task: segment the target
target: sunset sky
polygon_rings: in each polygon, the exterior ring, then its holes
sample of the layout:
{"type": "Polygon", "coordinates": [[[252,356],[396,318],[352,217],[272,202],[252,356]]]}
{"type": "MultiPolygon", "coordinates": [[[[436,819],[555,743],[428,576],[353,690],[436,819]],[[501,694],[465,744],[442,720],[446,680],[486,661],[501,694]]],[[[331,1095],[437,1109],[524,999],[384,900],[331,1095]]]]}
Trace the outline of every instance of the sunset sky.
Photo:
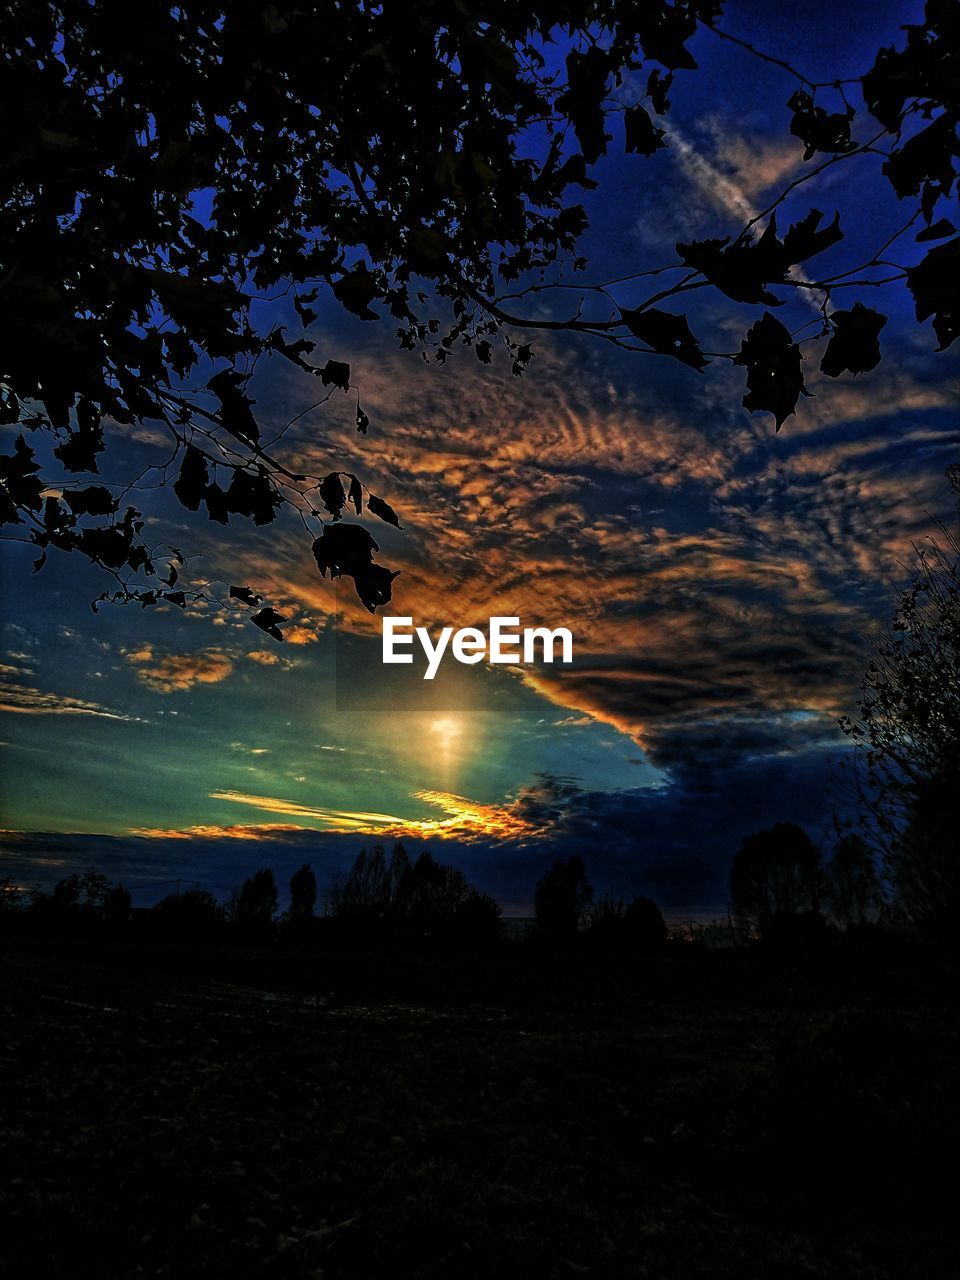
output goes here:
{"type": "MultiPolygon", "coordinates": [[[[477,624],[498,613],[574,631],[576,664],[551,671],[447,665],[433,686],[383,673],[378,619],[366,615],[346,586],[319,580],[304,528],[293,517],[259,530],[237,518],[228,530],[186,511],[160,487],[130,495],[149,520],[150,541],[181,545],[190,556],[185,581],[247,584],[291,619],[283,645],[253,627],[242,609],[89,607],[108,583],[78,556],[58,554],[34,577],[35,549],[3,544],[3,652],[0,656],[1,872],[31,885],[95,863],[149,904],[180,880],[222,893],[264,864],[282,880],[308,859],[323,885],[365,845],[400,836],[461,867],[511,913],[528,909],[534,883],[556,856],[580,852],[598,889],[651,895],[673,916],[723,911],[730,860],[744,834],[777,821],[798,821],[827,849],[831,843],[828,758],[846,749],[836,718],[852,706],[863,639],[886,614],[912,548],[956,508],[943,469],[958,457],[956,354],[938,354],[930,325],[918,326],[901,285],[867,300],[889,314],[877,371],[834,381],[815,372],[822,343],[806,346],[808,398],[777,436],[771,416],[742,410],[743,372],[715,361],[703,372],[585,339],[537,335],[528,376],[514,379],[505,360],[486,367],[462,349],[441,369],[397,349],[390,320],[364,325],[329,302],[309,332],[320,359],[348,360],[372,426],[366,439],[353,430],[354,395],[339,395],[297,422],[274,452],[295,471],[355,471],[398,510],[403,530],[371,525],[385,563],[400,569],[390,610],[428,626],[477,624]]],[[[733,233],[803,170],[802,143],[788,135],[790,77],[703,32],[691,44],[702,71],[677,77],[667,126],[670,146],[650,159],[623,155],[619,139],[597,169],[598,191],[586,194],[588,279],[607,279],[672,261],[674,240],[733,233]]],[[[922,6],[911,2],[857,6],[730,3],[723,26],[825,78],[860,73],[922,6]]],[[[840,271],[869,255],[899,223],[895,195],[867,156],[800,188],[781,225],[816,207],[840,218],[851,239],[816,259],[816,271],[840,271]]],[[[264,362],[252,389],[267,437],[317,398],[315,381],[283,361],[264,362]]],[[[706,292],[693,313],[706,350],[732,350],[760,312],[706,292]]],[[[150,426],[115,435],[102,470],[104,480],[125,479],[163,455],[167,437],[150,426]]],[[[778,317],[794,329],[815,304],[791,298],[778,317]]],[[[295,337],[300,324],[279,303],[261,303],[275,315],[295,337]]],[[[925,249],[905,236],[897,261],[916,262],[925,249]]],[[[3,426],[0,448],[9,453],[16,432],[3,426]]]]}

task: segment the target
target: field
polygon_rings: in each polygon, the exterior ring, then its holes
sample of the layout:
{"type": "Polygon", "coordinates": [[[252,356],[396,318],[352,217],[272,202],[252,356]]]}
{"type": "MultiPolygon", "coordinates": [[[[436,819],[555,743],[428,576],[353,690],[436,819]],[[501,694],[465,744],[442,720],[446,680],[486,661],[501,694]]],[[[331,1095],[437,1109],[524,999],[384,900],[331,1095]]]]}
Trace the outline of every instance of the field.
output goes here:
{"type": "Polygon", "coordinates": [[[901,1280],[951,1274],[957,1257],[956,1207],[939,1162],[951,1167],[958,1137],[957,1014],[947,978],[852,964],[798,968],[731,954],[674,952],[657,961],[546,956],[527,944],[503,945],[493,957],[465,959],[242,952],[19,941],[0,949],[4,1164],[0,1258],[6,1275],[30,1277],[251,1276],[374,1280],[379,1277],[620,1277],[763,1280],[901,1280]]]}

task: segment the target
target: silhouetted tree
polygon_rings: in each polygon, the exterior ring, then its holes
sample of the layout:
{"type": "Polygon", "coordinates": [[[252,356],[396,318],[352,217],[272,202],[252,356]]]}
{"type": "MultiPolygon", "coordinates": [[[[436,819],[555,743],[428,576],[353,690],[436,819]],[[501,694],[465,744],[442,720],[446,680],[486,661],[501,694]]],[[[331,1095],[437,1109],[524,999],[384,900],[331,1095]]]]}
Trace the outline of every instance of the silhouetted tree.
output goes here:
{"type": "Polygon", "coordinates": [[[469,948],[482,948],[497,941],[500,934],[501,907],[495,899],[472,886],[468,886],[465,894],[456,905],[453,922],[454,937],[458,943],[469,948]]]}
{"type": "Polygon", "coordinates": [[[108,925],[117,928],[125,926],[130,921],[131,905],[131,894],[121,883],[107,890],[103,904],[103,918],[108,925]]]}
{"type": "Polygon", "coordinates": [[[293,875],[290,882],[290,900],[289,915],[291,922],[308,920],[313,917],[317,896],[317,884],[316,877],[309,863],[300,867],[293,875]]]}
{"type": "Polygon", "coordinates": [[[263,940],[270,934],[278,903],[278,892],[274,875],[271,869],[260,869],[244,882],[231,907],[232,921],[242,936],[252,940],[263,940]]]}
{"type": "Polygon", "coordinates": [[[0,935],[8,935],[20,932],[26,916],[26,894],[22,886],[11,877],[1,877],[0,882],[0,935]]]}
{"type": "Polygon", "coordinates": [[[653,955],[662,950],[666,940],[666,925],[657,904],[647,897],[637,896],[625,906],[622,898],[615,899],[608,895],[595,900],[585,914],[590,944],[599,948],[623,953],[653,955]]]}
{"type": "Polygon", "coordinates": [[[129,903],[129,896],[122,886],[112,887],[108,877],[92,866],[82,873],[74,873],[59,880],[49,892],[39,888],[31,890],[28,912],[29,924],[43,930],[61,930],[67,933],[85,933],[99,929],[109,919],[114,922],[113,909],[121,900],[122,894],[129,903]]]}
{"type": "Polygon", "coordinates": [[[624,925],[631,947],[644,954],[656,954],[663,949],[667,934],[666,926],[662,913],[657,905],[652,899],[642,896],[636,896],[626,907],[624,913],[624,925]]]}
{"type": "Polygon", "coordinates": [[[168,895],[156,905],[151,913],[153,923],[163,937],[178,941],[202,942],[212,940],[223,927],[226,913],[209,891],[195,889],[168,895]]]}
{"type": "MultiPolygon", "coordinates": [[[[364,321],[390,315],[402,345],[440,361],[464,344],[484,363],[502,346],[516,374],[528,367],[535,333],[564,330],[703,369],[710,361],[731,362],[746,372],[745,408],[786,420],[804,392],[804,351],[770,309],[789,296],[822,297],[820,370],[830,378],[876,367],[885,316],[873,307],[882,286],[907,287],[919,322],[930,318],[941,350],[958,335],[955,285],[960,239],[941,212],[956,174],[955,5],[933,0],[896,49],[882,49],[855,89],[829,73],[817,84],[779,58],[791,134],[811,166],[792,186],[858,156],[907,204],[902,225],[855,246],[844,266],[798,269],[844,238],[838,222],[812,208],[785,232],[776,224],[781,198],[724,238],[676,243],[676,254],[649,273],[618,266],[618,280],[586,282],[570,306],[564,306],[588,217],[574,190],[595,187],[591,169],[613,143],[642,161],[671,143],[664,125],[676,74],[696,69],[688,45],[699,27],[762,58],[751,42],[717,28],[721,0],[489,3],[483,10],[432,0],[411,6],[344,0],[277,0],[264,6],[142,0],[135,7],[75,0],[22,0],[7,13],[0,56],[4,75],[3,137],[17,170],[0,195],[0,348],[3,352],[0,421],[45,433],[51,447],[36,454],[22,434],[0,464],[0,520],[25,525],[43,564],[50,549],[84,555],[121,582],[111,598],[184,607],[180,552],[147,546],[140,514],[108,486],[87,484],[105,449],[104,421],[121,430],[150,419],[167,438],[156,466],[187,510],[269,524],[285,502],[296,506],[316,537],[311,546],[320,574],[349,577],[369,610],[390,600],[392,572],[373,560],[377,545],[363,526],[338,523],[346,505],[398,524],[394,510],[351,474],[301,475],[277,461],[261,431],[247,383],[259,357],[288,361],[318,381],[317,399],[354,390],[347,362],[311,358],[313,342],[288,339],[274,307],[254,307],[257,299],[286,295],[290,321],[308,326],[330,300],[364,321]],[[754,311],[739,343],[728,341],[729,316],[720,315],[716,341],[701,341],[679,306],[709,298],[695,327],[712,322],[718,296],[754,311]],[[922,219],[920,245],[902,234],[922,219]],[[898,267],[883,253],[895,238],[898,267]],[[331,522],[317,519],[317,495],[331,522]]],[[[229,592],[267,633],[279,637],[283,618],[245,586],[229,592]]],[[[369,420],[357,399],[356,428],[365,434],[369,420]]]]}
{"type": "Polygon", "coordinates": [[[18,913],[25,907],[25,892],[20,883],[9,876],[0,878],[0,914],[18,913]]]}
{"type": "Polygon", "coordinates": [[[584,862],[579,856],[573,855],[565,861],[559,858],[552,868],[536,885],[534,903],[538,928],[547,939],[563,942],[575,937],[583,922],[586,909],[593,900],[594,890],[587,880],[584,862]]]}
{"type": "Polygon", "coordinates": [[[471,886],[459,869],[440,863],[425,851],[412,863],[402,842],[397,841],[388,861],[382,846],[376,846],[370,855],[363,849],[347,874],[335,881],[330,894],[331,914],[356,933],[370,932],[384,936],[428,937],[474,947],[497,937],[500,907],[493,899],[471,886]]]}
{"type": "Polygon", "coordinates": [[[777,823],[773,827],[747,836],[733,860],[730,886],[732,911],[740,929],[750,935],[768,936],[785,918],[818,914],[823,887],[823,875],[820,854],[803,829],[793,824],[777,823]]]}
{"type": "Polygon", "coordinates": [[[830,904],[832,916],[841,928],[848,929],[865,924],[876,918],[881,897],[881,888],[875,867],[873,855],[866,841],[855,835],[845,835],[837,844],[826,870],[826,891],[830,904]]]}
{"type": "Polygon", "coordinates": [[[891,624],[871,646],[861,683],[858,713],[840,721],[857,748],[853,763],[845,769],[859,810],[860,832],[879,849],[893,889],[895,909],[913,927],[940,937],[957,934],[960,917],[960,717],[960,546],[957,537],[944,528],[942,541],[932,540],[919,548],[911,584],[899,592],[891,624]]]}
{"type": "Polygon", "coordinates": [[[400,884],[409,873],[410,862],[402,842],[396,841],[388,862],[383,846],[377,844],[369,855],[365,849],[361,851],[348,873],[335,879],[330,892],[331,914],[338,918],[370,921],[386,919],[393,912],[400,884]]]}

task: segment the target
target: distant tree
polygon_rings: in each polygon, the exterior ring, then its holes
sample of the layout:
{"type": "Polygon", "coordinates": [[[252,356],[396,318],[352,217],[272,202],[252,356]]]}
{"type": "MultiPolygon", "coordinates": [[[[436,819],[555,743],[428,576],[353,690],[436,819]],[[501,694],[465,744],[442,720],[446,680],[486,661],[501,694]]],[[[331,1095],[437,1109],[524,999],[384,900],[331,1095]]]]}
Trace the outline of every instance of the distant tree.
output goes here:
{"type": "Polygon", "coordinates": [[[624,924],[628,938],[632,947],[641,953],[655,954],[662,950],[666,940],[667,932],[666,925],[661,910],[651,898],[636,895],[626,907],[624,913],[624,924]]]}
{"type": "Polygon", "coordinates": [[[845,835],[837,844],[826,868],[825,887],[833,918],[841,928],[846,929],[862,925],[876,918],[881,897],[881,888],[875,865],[874,857],[867,842],[857,835],[845,835]]]}
{"type": "Polygon", "coordinates": [[[404,845],[396,841],[389,862],[382,845],[377,845],[369,854],[365,849],[361,850],[349,872],[335,879],[330,892],[331,915],[343,919],[383,920],[390,916],[394,909],[400,884],[409,873],[410,863],[404,845]]]}
{"type": "Polygon", "coordinates": [[[86,932],[102,925],[118,892],[127,893],[118,886],[113,888],[107,876],[91,866],[82,873],[74,873],[59,880],[49,892],[36,887],[30,894],[29,916],[32,922],[42,928],[86,932]]]}
{"type": "Polygon", "coordinates": [[[290,900],[289,915],[291,922],[308,920],[313,918],[317,896],[317,884],[316,877],[309,863],[300,867],[293,875],[290,882],[290,900]]]}
{"type": "Polygon", "coordinates": [[[820,854],[803,829],[793,824],[779,823],[768,829],[746,836],[733,861],[730,886],[732,911],[741,931],[749,935],[766,936],[786,918],[819,913],[823,887],[823,874],[820,854]]]}
{"type": "Polygon", "coordinates": [[[655,902],[646,897],[636,896],[625,906],[622,898],[615,899],[608,894],[593,902],[586,912],[587,935],[591,944],[601,949],[633,954],[657,954],[664,946],[667,932],[663,916],[655,902]]]}
{"type": "Polygon", "coordinates": [[[466,893],[456,905],[453,922],[454,935],[457,942],[469,947],[484,947],[497,941],[500,935],[501,907],[495,899],[472,886],[468,886],[466,893]]]}
{"type": "Polygon", "coordinates": [[[451,920],[469,892],[470,887],[464,875],[459,869],[439,863],[429,852],[425,851],[407,869],[397,885],[394,907],[395,912],[415,930],[429,930],[441,921],[451,920]]]}
{"type": "MultiPolygon", "coordinates": [[[[327,474],[302,474],[280,459],[254,411],[249,379],[259,360],[287,360],[316,384],[286,416],[294,422],[336,392],[357,393],[345,360],[313,357],[314,341],[288,338],[276,312],[278,294],[289,303],[285,321],[307,327],[331,304],[367,322],[388,317],[402,346],[439,362],[464,345],[486,364],[500,348],[517,374],[529,367],[535,336],[562,331],[689,367],[732,364],[746,376],[745,409],[772,413],[778,429],[801,401],[810,338],[823,340],[812,358],[830,378],[875,368],[886,316],[874,306],[886,290],[900,310],[903,290],[944,351],[958,336],[955,278],[960,242],[945,211],[956,177],[956,4],[933,0],[897,44],[865,59],[857,85],[823,69],[819,82],[719,24],[721,0],[449,3],[372,4],[362,0],[281,0],[260,4],[22,0],[6,7],[1,54],[5,88],[3,131],[12,169],[0,196],[0,421],[46,437],[37,452],[22,433],[0,464],[0,521],[24,526],[41,568],[50,552],[79,554],[105,570],[113,599],[185,607],[179,550],[151,546],[121,483],[88,484],[112,436],[149,421],[162,438],[152,469],[186,509],[214,520],[271,523],[286,504],[307,524],[319,573],[348,577],[370,611],[390,600],[393,572],[373,559],[378,546],[363,525],[339,523],[346,506],[398,524],[393,509],[330,459],[327,474]],[[582,238],[590,220],[578,192],[596,187],[595,166],[611,145],[629,153],[639,167],[676,140],[666,126],[672,98],[697,65],[688,45],[699,30],[777,66],[783,78],[782,124],[808,168],[775,199],[720,238],[684,241],[683,211],[664,203],[654,216],[677,246],[651,271],[618,264],[616,279],[583,279],[582,238]],[[810,266],[846,232],[795,193],[828,166],[833,184],[855,169],[863,198],[882,213],[889,184],[906,209],[885,227],[851,225],[849,253],[838,261],[810,266]],[[803,339],[772,311],[796,296],[824,302],[803,339]],[[789,228],[782,205],[790,193],[804,203],[789,228]]],[[[278,638],[283,617],[242,586],[220,603],[248,607],[256,624],[278,638]]],[[[355,424],[365,434],[369,421],[357,398],[355,424]]]]}
{"type": "Polygon", "coordinates": [[[233,922],[242,934],[251,938],[263,938],[269,934],[277,911],[278,901],[278,891],[273,871],[269,869],[260,869],[244,882],[233,904],[233,922]]]}
{"type": "Polygon", "coordinates": [[[960,934],[960,695],[960,541],[944,527],[941,537],[918,547],[911,584],[897,593],[896,606],[888,628],[871,644],[861,683],[858,712],[839,722],[856,747],[853,762],[846,767],[847,797],[856,803],[860,833],[878,850],[893,890],[895,909],[911,927],[944,938],[960,934]]]}
{"type": "Polygon", "coordinates": [[[22,886],[15,880],[10,877],[1,877],[0,882],[0,933],[8,933],[16,931],[22,923],[26,913],[26,894],[22,886]]]}
{"type": "Polygon", "coordinates": [[[118,927],[125,925],[129,922],[132,902],[131,894],[121,883],[107,890],[103,904],[103,916],[106,923],[111,926],[118,927]]]}
{"type": "Polygon", "coordinates": [[[534,901],[538,929],[547,938],[557,941],[568,941],[575,937],[583,922],[587,908],[593,900],[594,890],[587,880],[584,862],[579,856],[573,855],[566,860],[558,859],[550,870],[536,885],[534,901]]]}
{"type": "Polygon", "coordinates": [[[0,878],[0,913],[6,913],[19,912],[24,908],[26,895],[24,890],[17,880],[7,876],[0,878]]]}
{"type": "Polygon", "coordinates": [[[224,924],[225,912],[210,892],[203,890],[189,890],[182,893],[170,894],[158,903],[151,913],[153,923],[162,935],[172,940],[198,942],[210,940],[217,934],[224,924]]]}
{"type": "Polygon", "coordinates": [[[362,849],[349,872],[335,881],[330,894],[331,915],[356,930],[387,936],[426,937],[473,946],[497,937],[500,908],[494,900],[471,885],[459,869],[440,863],[426,850],[412,863],[402,842],[397,841],[388,860],[382,846],[376,846],[370,854],[362,849]]]}

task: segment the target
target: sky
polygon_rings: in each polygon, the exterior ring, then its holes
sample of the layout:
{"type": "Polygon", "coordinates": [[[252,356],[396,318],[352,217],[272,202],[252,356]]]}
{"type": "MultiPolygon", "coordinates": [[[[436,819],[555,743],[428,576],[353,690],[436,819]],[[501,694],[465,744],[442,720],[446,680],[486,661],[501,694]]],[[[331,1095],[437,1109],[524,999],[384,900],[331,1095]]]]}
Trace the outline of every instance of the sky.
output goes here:
{"type": "MultiPolygon", "coordinates": [[[[347,588],[319,579],[302,526],[290,518],[265,528],[213,525],[155,486],[136,493],[152,539],[189,548],[188,580],[249,584],[291,619],[281,646],[253,627],[241,609],[89,607],[106,585],[93,567],[56,552],[35,576],[29,547],[1,545],[3,650],[0,654],[0,875],[41,885],[94,863],[148,905],[181,883],[224,894],[259,866],[272,866],[282,884],[307,860],[324,886],[365,847],[399,838],[459,866],[511,914],[528,912],[535,883],[556,857],[580,853],[599,891],[653,896],[674,918],[723,912],[731,860],[744,835],[778,821],[799,821],[826,851],[832,846],[831,766],[847,748],[836,719],[853,707],[865,640],[891,610],[891,583],[904,580],[915,545],[956,509],[942,472],[958,455],[955,354],[936,354],[931,327],[917,324],[900,285],[869,301],[889,314],[879,369],[837,382],[816,373],[817,345],[807,347],[807,397],[777,435],[771,417],[742,409],[742,372],[714,361],[704,373],[572,336],[537,335],[527,377],[460,352],[441,369],[397,348],[390,323],[362,324],[327,302],[309,333],[319,359],[349,360],[372,426],[366,439],[353,430],[354,397],[337,397],[290,428],[276,452],[292,469],[355,471],[398,510],[403,528],[375,527],[383,561],[401,570],[390,609],[428,627],[472,625],[497,613],[574,631],[576,662],[569,668],[446,667],[431,687],[380,666],[379,619],[365,614],[347,588]]],[[[674,240],[733,233],[803,171],[802,144],[788,135],[790,76],[703,31],[690,45],[702,69],[675,82],[666,149],[648,160],[610,152],[587,195],[589,279],[609,279],[671,261],[674,240]]],[[[819,79],[855,75],[921,6],[909,2],[860,6],[730,3],[723,25],[819,79]]],[[[896,198],[867,156],[800,188],[780,225],[820,207],[872,251],[899,222],[896,198]]],[[[317,397],[309,377],[279,359],[258,372],[253,389],[265,435],[279,430],[317,397]]],[[[759,310],[705,297],[694,314],[706,350],[732,350],[759,310]]],[[[149,424],[113,436],[104,479],[123,479],[157,459],[166,439],[149,424]]],[[[794,327],[814,316],[810,302],[791,300],[778,316],[794,327]]],[[[857,250],[843,243],[822,256],[823,269],[844,270],[857,250]]],[[[260,319],[292,323],[276,303],[262,303],[260,319]]],[[[902,260],[917,261],[924,248],[905,241],[902,260]]],[[[0,451],[10,452],[13,430],[1,427],[0,451]]],[[[539,303],[548,319],[570,303],[539,303]]]]}

